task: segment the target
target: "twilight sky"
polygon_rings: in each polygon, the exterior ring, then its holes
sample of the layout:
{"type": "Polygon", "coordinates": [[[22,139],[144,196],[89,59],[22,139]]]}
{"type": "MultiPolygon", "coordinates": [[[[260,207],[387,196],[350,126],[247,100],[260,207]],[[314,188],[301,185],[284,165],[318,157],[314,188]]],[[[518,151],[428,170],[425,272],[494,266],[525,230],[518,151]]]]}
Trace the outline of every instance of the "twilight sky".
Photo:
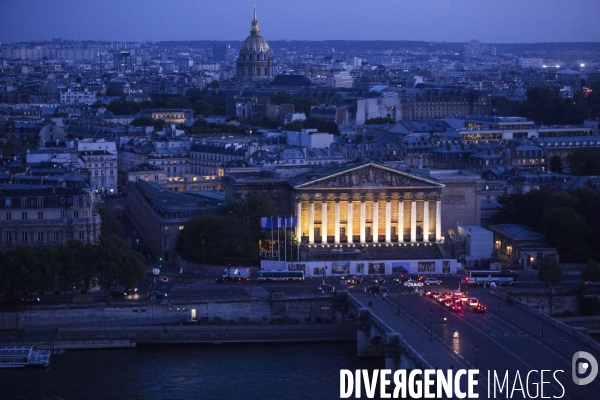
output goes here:
{"type": "Polygon", "coordinates": [[[285,39],[292,40],[407,40],[453,42],[466,42],[474,38],[484,43],[582,42],[600,42],[600,7],[597,0],[0,0],[0,43],[58,38],[73,40],[155,41],[170,40],[243,40],[249,33],[255,3],[262,36],[269,40],[285,39]]]}

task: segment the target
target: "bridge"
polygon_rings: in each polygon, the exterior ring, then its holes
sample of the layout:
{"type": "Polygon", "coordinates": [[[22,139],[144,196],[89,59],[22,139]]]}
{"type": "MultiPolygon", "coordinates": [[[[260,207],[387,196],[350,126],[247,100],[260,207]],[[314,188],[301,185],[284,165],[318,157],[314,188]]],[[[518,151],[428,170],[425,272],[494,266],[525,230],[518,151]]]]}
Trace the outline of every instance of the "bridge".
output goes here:
{"type": "Polygon", "coordinates": [[[357,320],[357,355],[362,356],[385,356],[385,367],[392,370],[433,368],[445,370],[480,369],[478,388],[479,398],[505,398],[507,387],[501,395],[498,384],[494,395],[494,373],[500,382],[508,375],[508,390],[515,388],[512,398],[534,397],[534,391],[543,386],[543,395],[561,397],[567,399],[587,399],[590,393],[600,393],[600,377],[587,386],[576,385],[571,376],[572,356],[579,351],[586,351],[600,361],[600,345],[589,337],[545,314],[543,309],[535,309],[516,300],[512,300],[500,289],[471,288],[469,294],[489,306],[486,314],[475,313],[469,306],[458,312],[453,312],[427,296],[400,287],[395,291],[389,292],[385,299],[358,291],[347,291],[348,315],[357,320]],[[454,329],[459,333],[459,338],[452,338],[454,329]]]}

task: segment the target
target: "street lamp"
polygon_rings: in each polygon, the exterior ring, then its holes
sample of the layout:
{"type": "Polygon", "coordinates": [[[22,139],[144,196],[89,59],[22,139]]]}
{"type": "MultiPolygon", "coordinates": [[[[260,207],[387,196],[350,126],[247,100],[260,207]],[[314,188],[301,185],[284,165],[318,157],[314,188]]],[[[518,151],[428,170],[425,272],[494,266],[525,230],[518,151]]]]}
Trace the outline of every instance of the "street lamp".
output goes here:
{"type": "Polygon", "coordinates": [[[544,306],[542,306],[541,309],[542,314],[541,319],[542,319],[541,330],[540,337],[543,337],[544,335],[544,306]]]}
{"type": "Polygon", "coordinates": [[[431,308],[430,311],[431,322],[430,323],[430,341],[434,340],[432,338],[432,333],[433,317],[433,308],[431,308]]]}
{"type": "Polygon", "coordinates": [[[479,348],[478,343],[475,348],[476,351],[475,352],[476,356],[475,369],[478,369],[478,354],[479,348]]]}

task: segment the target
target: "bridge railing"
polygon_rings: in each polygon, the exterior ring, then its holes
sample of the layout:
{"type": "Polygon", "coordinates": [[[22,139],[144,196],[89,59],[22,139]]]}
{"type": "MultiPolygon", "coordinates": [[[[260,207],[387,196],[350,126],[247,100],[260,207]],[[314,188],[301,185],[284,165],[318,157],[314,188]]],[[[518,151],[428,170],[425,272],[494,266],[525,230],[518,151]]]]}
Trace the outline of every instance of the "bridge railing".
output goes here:
{"type": "Polygon", "coordinates": [[[571,335],[575,337],[584,343],[600,351],[600,344],[590,337],[584,334],[578,330],[562,322],[523,302],[519,300],[514,299],[503,291],[499,290],[496,288],[491,288],[490,293],[504,300],[511,299],[511,304],[512,304],[522,309],[531,314],[536,315],[543,319],[546,322],[571,335]]]}
{"type": "MultiPolygon", "coordinates": [[[[414,364],[419,366],[424,369],[433,369],[432,365],[423,358],[407,341],[403,339],[401,334],[397,332],[369,309],[367,309],[369,317],[369,321],[383,334],[389,334],[396,333],[398,337],[398,345],[402,351],[402,353],[412,360],[414,364]]],[[[363,304],[359,302],[356,298],[349,293],[346,293],[347,298],[350,305],[358,309],[364,308],[363,304]]]]}

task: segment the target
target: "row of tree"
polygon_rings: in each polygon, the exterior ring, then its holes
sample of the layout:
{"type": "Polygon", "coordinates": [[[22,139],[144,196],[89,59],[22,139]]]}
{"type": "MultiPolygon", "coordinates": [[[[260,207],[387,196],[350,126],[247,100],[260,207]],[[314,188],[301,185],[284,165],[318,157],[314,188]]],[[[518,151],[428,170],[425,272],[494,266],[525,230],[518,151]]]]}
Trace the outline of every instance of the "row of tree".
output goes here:
{"type": "Polygon", "coordinates": [[[528,89],[526,93],[526,98],[523,102],[506,100],[505,98],[493,99],[492,105],[497,115],[511,116],[518,115],[534,121],[539,124],[550,125],[575,125],[582,124],[585,119],[600,118],[600,81],[593,81],[586,88],[586,82],[582,80],[582,85],[586,90],[576,90],[571,98],[562,98],[557,91],[551,88],[541,86],[528,89]]]}
{"type": "Polygon", "coordinates": [[[109,293],[112,286],[117,285],[130,288],[143,279],[145,272],[143,255],[131,249],[129,240],[114,236],[102,236],[97,245],[72,240],[63,245],[51,246],[20,246],[0,254],[0,291],[9,302],[19,299],[27,293],[65,292],[76,287],[82,287],[88,292],[93,286],[98,286],[106,292],[108,300],[110,301],[109,293]]]}
{"type": "Polygon", "coordinates": [[[545,189],[533,190],[525,194],[508,194],[500,196],[498,200],[502,206],[494,217],[494,223],[516,223],[526,225],[539,232],[543,232],[550,244],[557,247],[562,260],[570,262],[585,262],[591,259],[600,259],[600,253],[600,201],[600,192],[587,189],[579,189],[573,192],[565,193],[558,193],[545,189]]]}
{"type": "MultiPolygon", "coordinates": [[[[270,251],[271,231],[261,228],[259,222],[262,217],[276,216],[276,210],[267,192],[258,193],[253,191],[232,205],[231,212],[223,215],[209,214],[198,217],[187,222],[184,229],[178,235],[176,248],[178,252],[184,259],[201,264],[226,264],[230,262],[239,265],[258,265],[260,260],[259,249],[259,244],[262,243],[265,251],[270,251]]],[[[281,229],[279,233],[280,240],[275,245],[283,255],[285,250],[283,246],[286,242],[290,249],[296,249],[294,244],[295,239],[288,230],[281,229]]],[[[275,240],[277,237],[277,231],[275,231],[275,240]]]]}

